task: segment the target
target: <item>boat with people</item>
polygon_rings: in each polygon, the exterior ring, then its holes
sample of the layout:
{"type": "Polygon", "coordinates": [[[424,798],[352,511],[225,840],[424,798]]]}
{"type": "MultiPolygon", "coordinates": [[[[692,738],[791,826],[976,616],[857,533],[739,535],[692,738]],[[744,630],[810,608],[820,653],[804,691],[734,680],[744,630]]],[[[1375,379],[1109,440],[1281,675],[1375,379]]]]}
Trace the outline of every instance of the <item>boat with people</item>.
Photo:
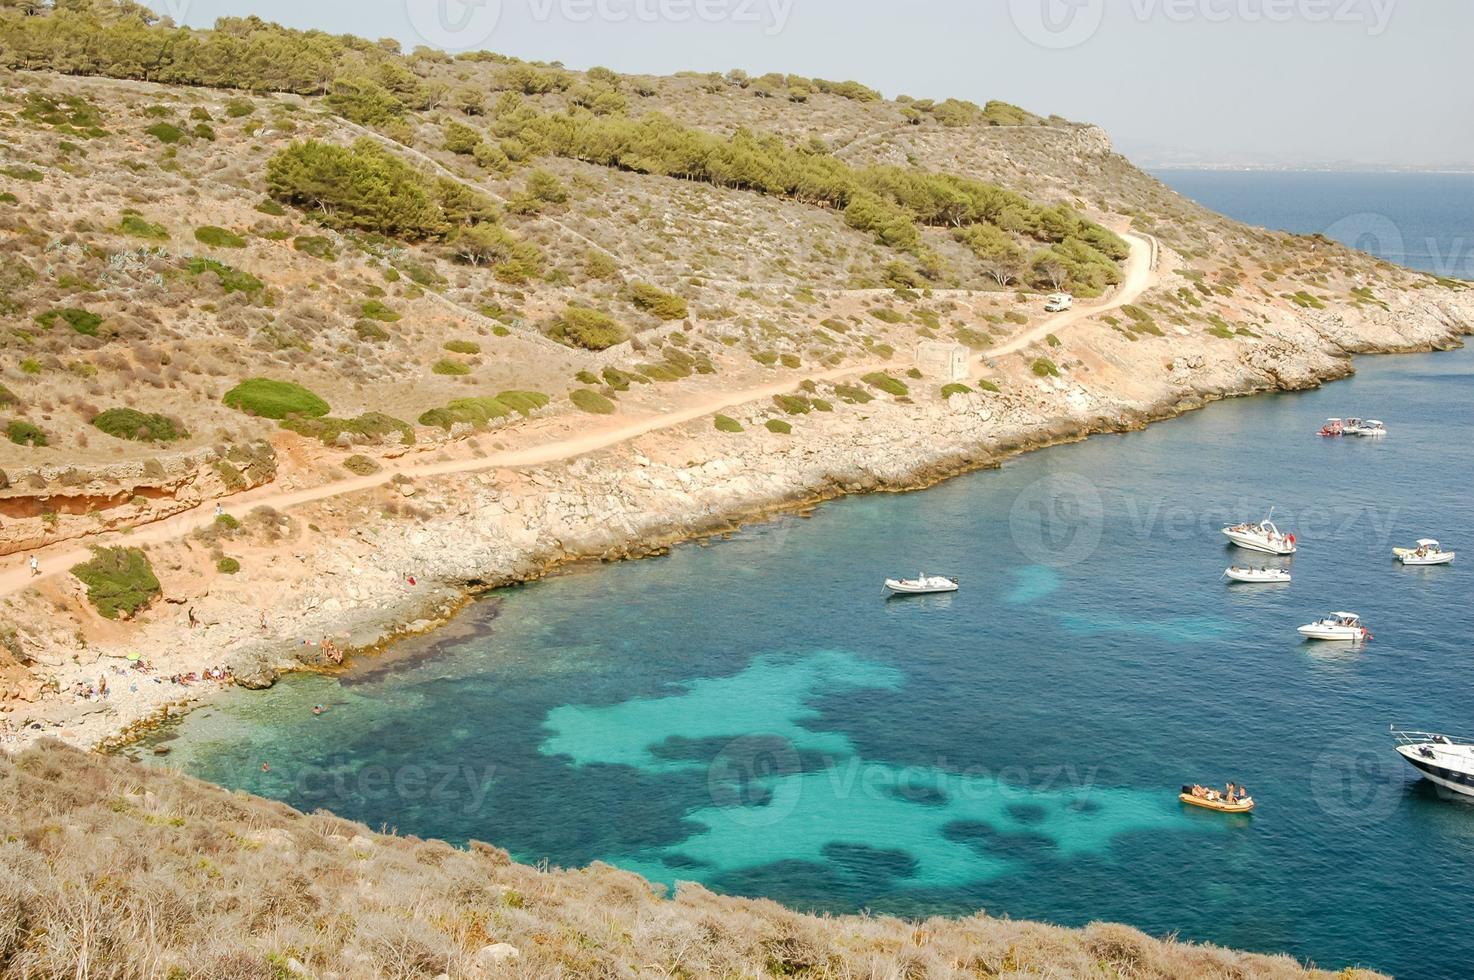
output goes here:
{"type": "Polygon", "coordinates": [[[885,587],[894,595],[916,595],[950,593],[958,591],[960,587],[959,579],[939,576],[929,576],[923,573],[915,579],[886,579],[885,587]]]}
{"type": "Polygon", "coordinates": [[[1440,787],[1465,796],[1474,796],[1474,740],[1458,738],[1442,734],[1401,729],[1394,725],[1390,730],[1397,742],[1396,751],[1425,778],[1440,787]]]}
{"type": "Polygon", "coordinates": [[[1354,426],[1347,424],[1345,428],[1345,434],[1361,437],[1385,437],[1388,433],[1385,423],[1379,420],[1368,420],[1362,421],[1358,420],[1354,426]]]}
{"type": "Polygon", "coordinates": [[[1339,418],[1333,418],[1328,420],[1318,433],[1319,436],[1328,438],[1344,436],[1345,432],[1344,425],[1344,420],[1339,418]]]}
{"type": "Polygon", "coordinates": [[[1443,550],[1439,541],[1429,538],[1418,540],[1415,548],[1397,548],[1393,550],[1394,557],[1405,566],[1434,566],[1451,564],[1455,559],[1457,553],[1443,550]]]}
{"type": "Polygon", "coordinates": [[[1249,813],[1255,808],[1255,800],[1241,787],[1230,782],[1223,791],[1199,785],[1182,786],[1179,799],[1182,803],[1224,813],[1249,813]]]}
{"type": "Polygon", "coordinates": [[[1298,632],[1307,639],[1321,641],[1349,641],[1353,642],[1373,639],[1372,633],[1362,624],[1359,614],[1348,612],[1334,612],[1319,621],[1299,627],[1298,632]]]}
{"type": "Polygon", "coordinates": [[[1297,540],[1294,534],[1281,532],[1269,518],[1256,525],[1245,523],[1223,527],[1222,533],[1234,544],[1245,549],[1283,556],[1296,554],[1297,550],[1297,540]]]}
{"type": "Polygon", "coordinates": [[[1288,583],[1292,581],[1292,574],[1284,569],[1268,568],[1247,568],[1232,566],[1225,571],[1224,576],[1236,583],[1257,584],[1277,584],[1288,583]]]}

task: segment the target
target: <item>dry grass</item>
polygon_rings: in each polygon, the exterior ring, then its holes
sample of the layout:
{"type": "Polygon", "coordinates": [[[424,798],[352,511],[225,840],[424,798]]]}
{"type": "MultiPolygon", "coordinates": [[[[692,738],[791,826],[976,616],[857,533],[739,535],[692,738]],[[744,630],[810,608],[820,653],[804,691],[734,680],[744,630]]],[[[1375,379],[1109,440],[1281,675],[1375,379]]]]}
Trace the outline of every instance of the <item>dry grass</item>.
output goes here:
{"type": "MultiPolygon", "coordinates": [[[[669,901],[635,875],[599,865],[580,871],[541,870],[512,863],[502,850],[478,843],[463,851],[440,842],[380,835],[321,811],[307,816],[281,805],[123,761],[88,755],[49,742],[16,758],[0,757],[0,977],[137,977],[282,978],[297,975],[350,978],[471,977],[697,977],[968,978],[1005,976],[1289,978],[1318,975],[1289,960],[1153,939],[1123,926],[1096,924],[1079,931],[985,917],[917,922],[875,917],[818,917],[793,913],[773,903],[721,897],[690,884],[669,901]],[[476,954],[494,943],[508,943],[521,953],[515,960],[490,966],[476,954]]],[[[1350,970],[1343,978],[1374,976],[1350,970]]]]}

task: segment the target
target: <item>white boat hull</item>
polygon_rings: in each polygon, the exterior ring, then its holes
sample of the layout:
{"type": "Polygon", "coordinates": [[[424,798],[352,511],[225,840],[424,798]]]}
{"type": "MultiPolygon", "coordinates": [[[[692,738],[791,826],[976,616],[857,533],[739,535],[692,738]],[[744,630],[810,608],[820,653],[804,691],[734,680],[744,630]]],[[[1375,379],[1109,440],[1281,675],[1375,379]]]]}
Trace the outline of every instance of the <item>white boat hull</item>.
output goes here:
{"type": "Polygon", "coordinates": [[[893,595],[920,595],[953,593],[959,591],[959,585],[955,583],[928,585],[923,585],[895,580],[887,580],[885,586],[893,595]]]}
{"type": "Polygon", "coordinates": [[[1406,553],[1398,555],[1398,559],[1406,566],[1434,566],[1451,564],[1455,559],[1457,553],[1450,552],[1420,556],[1415,553],[1406,553]]]}
{"type": "Polygon", "coordinates": [[[1399,745],[1396,750],[1424,778],[1441,788],[1463,796],[1474,797],[1474,772],[1470,772],[1466,761],[1449,756],[1441,756],[1436,752],[1431,758],[1420,754],[1421,745],[1399,745]]]}
{"type": "Polygon", "coordinates": [[[1292,555],[1296,553],[1297,547],[1287,541],[1279,540],[1271,540],[1260,535],[1228,529],[1224,529],[1223,533],[1234,545],[1248,550],[1280,556],[1292,555]]]}
{"type": "Polygon", "coordinates": [[[1247,570],[1231,568],[1225,571],[1225,576],[1234,582],[1248,584],[1283,584],[1292,582],[1291,573],[1280,570],[1247,570]]]}
{"type": "Polygon", "coordinates": [[[1317,641],[1342,642],[1357,642],[1365,639],[1365,631],[1359,628],[1321,626],[1317,624],[1303,626],[1298,629],[1299,634],[1307,639],[1317,641]]]}

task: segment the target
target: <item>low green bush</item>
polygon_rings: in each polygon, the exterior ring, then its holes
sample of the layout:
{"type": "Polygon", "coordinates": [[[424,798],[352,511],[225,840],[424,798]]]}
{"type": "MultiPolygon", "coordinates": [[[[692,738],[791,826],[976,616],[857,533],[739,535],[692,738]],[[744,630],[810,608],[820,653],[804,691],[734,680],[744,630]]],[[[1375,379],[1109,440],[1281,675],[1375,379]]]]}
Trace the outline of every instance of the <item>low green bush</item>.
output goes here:
{"type": "Polygon", "coordinates": [[[725,415],[717,414],[714,419],[714,427],[719,431],[727,433],[740,433],[744,431],[743,426],[736,420],[725,415]]]}
{"type": "Polygon", "coordinates": [[[239,573],[241,569],[241,564],[237,559],[230,557],[222,557],[216,563],[216,568],[219,573],[227,575],[233,575],[239,573]]]}
{"type": "Polygon", "coordinates": [[[613,401],[598,392],[591,389],[577,389],[570,393],[570,399],[577,408],[588,413],[606,415],[612,414],[617,410],[613,401]]]}
{"type": "Polygon", "coordinates": [[[765,422],[765,427],[769,432],[787,435],[792,433],[792,425],[784,420],[778,419],[772,419],[765,422]]]}
{"type": "Polygon", "coordinates": [[[909,395],[909,388],[905,383],[883,372],[874,372],[863,376],[862,380],[869,385],[895,397],[903,397],[909,395]]]}
{"type": "Polygon", "coordinates": [[[985,379],[981,379],[976,382],[978,390],[994,393],[999,393],[1001,389],[995,382],[985,379]]]}
{"type": "Polygon", "coordinates": [[[78,334],[94,337],[98,335],[98,329],[103,321],[102,317],[86,310],[75,308],[61,308],[48,311],[36,318],[38,323],[48,328],[59,319],[67,324],[78,334]]]}
{"type": "Polygon", "coordinates": [[[380,412],[368,412],[353,418],[335,418],[330,416],[310,417],[295,415],[282,421],[281,427],[305,436],[317,439],[325,445],[335,445],[345,433],[357,441],[384,442],[391,435],[397,434],[401,445],[412,445],[415,441],[413,427],[407,422],[380,412]]]}
{"type": "Polygon", "coordinates": [[[194,258],[186,264],[185,271],[196,276],[206,273],[212,273],[217,276],[225,293],[241,292],[254,293],[264,289],[264,283],[250,274],[214,260],[199,258],[194,258]]]}
{"type": "Polygon", "coordinates": [[[337,258],[332,239],[325,236],[317,236],[299,236],[294,239],[294,250],[327,261],[333,261],[337,258]]]}
{"type": "Polygon", "coordinates": [[[961,394],[968,394],[973,393],[973,389],[964,384],[955,383],[944,386],[941,390],[940,394],[942,398],[949,398],[954,395],[961,394]]]}
{"type": "Polygon", "coordinates": [[[162,415],[144,413],[128,408],[116,408],[102,412],[92,420],[92,426],[111,436],[132,441],[157,442],[171,442],[188,437],[188,433],[174,421],[162,415]]]}
{"type": "Polygon", "coordinates": [[[160,142],[167,145],[173,145],[178,143],[184,138],[185,134],[179,127],[167,122],[160,122],[144,129],[146,133],[153,136],[160,142]]]}
{"type": "Polygon", "coordinates": [[[360,309],[362,317],[381,322],[396,322],[401,319],[401,315],[378,299],[371,299],[362,304],[360,309]]]}
{"type": "Polygon", "coordinates": [[[589,350],[604,350],[624,342],[629,337],[626,329],[610,315],[602,311],[583,306],[569,305],[561,315],[553,320],[548,330],[549,336],[569,345],[589,350]]]}
{"type": "Polygon", "coordinates": [[[378,463],[366,456],[359,454],[355,454],[344,460],[342,464],[350,473],[360,476],[367,476],[379,472],[381,468],[378,463]]]}
{"type": "Polygon", "coordinates": [[[788,415],[801,415],[810,413],[814,407],[808,398],[797,395],[788,395],[780,394],[773,397],[774,403],[788,415]]]}
{"type": "Polygon", "coordinates": [[[541,392],[512,390],[501,392],[496,396],[496,400],[524,417],[529,416],[535,411],[547,406],[551,400],[549,396],[541,392]]]}
{"type": "Polygon", "coordinates": [[[295,415],[313,418],[325,416],[330,412],[330,404],[303,386],[294,383],[263,378],[252,378],[242,382],[225,394],[223,401],[227,406],[259,417],[280,420],[295,415]]]}
{"type": "Polygon", "coordinates": [[[481,348],[479,344],[468,340],[457,340],[446,341],[442,347],[449,352],[468,355],[475,355],[481,353],[481,348]]]}
{"type": "Polygon", "coordinates": [[[662,320],[684,320],[689,314],[688,302],[683,298],[647,283],[633,282],[629,287],[631,302],[638,308],[653,315],[662,320]]]}
{"type": "Polygon", "coordinates": [[[216,226],[202,226],[195,229],[194,236],[201,243],[212,247],[235,248],[244,248],[247,244],[246,239],[230,230],[216,226]]]}
{"type": "Polygon", "coordinates": [[[441,359],[432,365],[431,371],[436,375],[449,376],[465,376],[470,374],[472,370],[470,366],[462,362],[445,359],[441,359]]]}
{"type": "Polygon", "coordinates": [[[158,241],[168,240],[170,236],[166,228],[160,224],[153,223],[148,221],[138,214],[125,213],[120,221],[118,229],[120,233],[128,236],[158,241]]]}
{"type": "Polygon", "coordinates": [[[1059,377],[1059,370],[1056,364],[1048,358],[1040,357],[1032,364],[1031,369],[1034,374],[1041,377],[1059,377]]]}
{"type": "Polygon", "coordinates": [[[887,307],[873,310],[870,311],[870,315],[883,322],[890,324],[899,324],[905,322],[907,318],[905,315],[893,309],[887,307]]]}
{"type": "Polygon", "coordinates": [[[163,591],[145,553],[136,547],[93,548],[93,559],[72,568],[71,573],[86,586],[88,599],[101,616],[108,619],[130,618],[149,606],[163,591]]]}
{"type": "Polygon", "coordinates": [[[48,446],[47,437],[41,429],[34,425],[23,420],[16,419],[9,422],[6,428],[7,438],[16,445],[26,445],[34,448],[48,446]]]}
{"type": "Polygon", "coordinates": [[[855,385],[837,383],[834,387],[835,396],[846,403],[855,404],[865,404],[874,400],[874,396],[865,389],[855,385]]]}

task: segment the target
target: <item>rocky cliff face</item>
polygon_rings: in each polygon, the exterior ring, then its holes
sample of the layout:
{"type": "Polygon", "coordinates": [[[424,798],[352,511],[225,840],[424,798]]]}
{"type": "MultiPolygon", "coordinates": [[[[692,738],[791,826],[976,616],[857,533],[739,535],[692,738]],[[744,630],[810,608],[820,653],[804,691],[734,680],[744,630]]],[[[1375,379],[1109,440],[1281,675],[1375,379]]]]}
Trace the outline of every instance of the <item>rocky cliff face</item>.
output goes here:
{"type": "Polygon", "coordinates": [[[44,467],[24,472],[0,474],[0,556],[94,535],[152,523],[196,507],[204,501],[225,497],[272,481],[276,474],[276,455],[270,444],[259,443],[228,448],[206,448],[170,457],[95,467],[44,467]]]}

